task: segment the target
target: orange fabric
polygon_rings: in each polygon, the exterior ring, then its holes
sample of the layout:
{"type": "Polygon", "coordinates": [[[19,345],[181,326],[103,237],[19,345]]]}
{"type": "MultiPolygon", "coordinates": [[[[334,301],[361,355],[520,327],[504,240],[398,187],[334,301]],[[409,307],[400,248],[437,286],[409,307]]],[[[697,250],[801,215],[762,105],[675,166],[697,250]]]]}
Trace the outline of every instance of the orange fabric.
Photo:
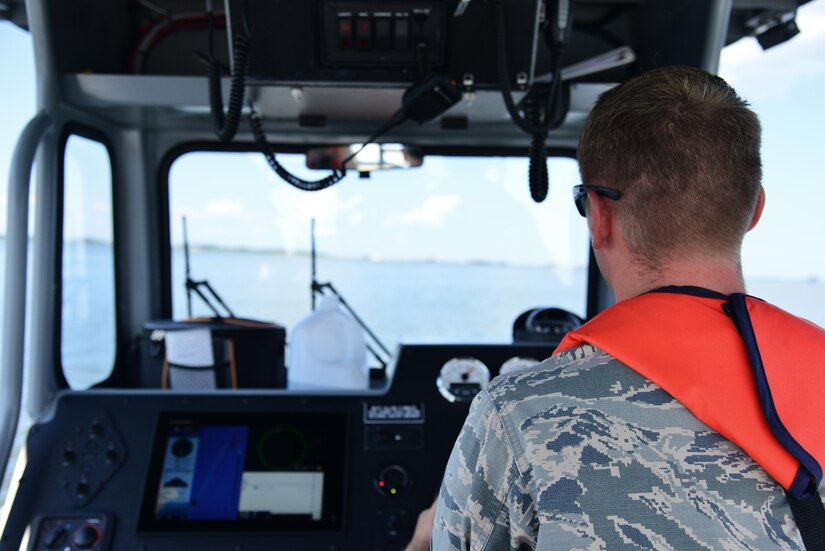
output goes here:
{"type": "MultiPolygon", "coordinates": [[[[780,445],[770,430],[759,402],[755,380],[743,342],[732,321],[722,310],[724,300],[669,293],[649,293],[616,304],[564,338],[554,354],[587,343],[594,345],[656,384],[675,398],[704,423],[740,447],[786,489],[790,488],[799,467],[798,461],[780,445]]],[[[760,301],[747,299],[749,310],[776,408],[783,423],[800,444],[823,465],[825,461],[825,400],[821,399],[822,384],[825,380],[825,330],[760,301]]]]}
{"type": "Polygon", "coordinates": [[[813,323],[794,317],[778,308],[757,300],[747,300],[748,309],[755,326],[756,337],[775,407],[783,424],[799,444],[816,459],[821,467],[825,467],[825,399],[821,396],[825,382],[825,331],[813,323]],[[803,348],[798,343],[805,343],[803,348]]]}

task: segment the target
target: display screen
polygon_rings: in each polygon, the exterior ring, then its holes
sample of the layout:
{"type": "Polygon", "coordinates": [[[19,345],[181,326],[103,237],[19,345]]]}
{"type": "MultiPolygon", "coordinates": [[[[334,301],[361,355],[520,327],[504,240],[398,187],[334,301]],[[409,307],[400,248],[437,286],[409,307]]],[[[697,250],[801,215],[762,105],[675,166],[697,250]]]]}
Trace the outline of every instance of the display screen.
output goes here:
{"type": "Polygon", "coordinates": [[[287,531],[341,530],[344,501],[344,474],[346,470],[347,418],[345,413],[286,412],[258,414],[162,414],[158,427],[140,520],[141,531],[225,529],[287,531]]]}

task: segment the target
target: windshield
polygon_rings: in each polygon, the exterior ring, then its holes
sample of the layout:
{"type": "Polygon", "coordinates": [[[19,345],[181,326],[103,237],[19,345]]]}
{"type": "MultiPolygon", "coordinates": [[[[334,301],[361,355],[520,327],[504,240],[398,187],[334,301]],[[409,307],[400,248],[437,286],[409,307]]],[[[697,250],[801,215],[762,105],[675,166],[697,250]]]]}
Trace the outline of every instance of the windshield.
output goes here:
{"type": "MultiPolygon", "coordinates": [[[[191,279],[207,279],[237,316],[277,322],[289,330],[311,311],[311,219],[315,220],[318,282],[330,282],[390,349],[402,342],[510,342],[514,318],[531,307],[556,306],[585,315],[588,245],[586,224],[573,207],[570,188],[580,182],[576,160],[563,158],[549,161],[551,188],[548,198],[540,205],[533,202],[527,185],[528,161],[522,158],[427,157],[419,169],[376,172],[367,180],[351,175],[334,187],[316,193],[297,190],[278,179],[258,153],[186,153],[173,164],[169,179],[172,250],[173,316],[188,317],[183,240],[183,219],[188,227],[191,279]]],[[[306,178],[317,179],[325,174],[304,169],[302,155],[279,155],[279,161],[306,178]]],[[[212,315],[198,297],[192,297],[192,316],[212,315]]]]}

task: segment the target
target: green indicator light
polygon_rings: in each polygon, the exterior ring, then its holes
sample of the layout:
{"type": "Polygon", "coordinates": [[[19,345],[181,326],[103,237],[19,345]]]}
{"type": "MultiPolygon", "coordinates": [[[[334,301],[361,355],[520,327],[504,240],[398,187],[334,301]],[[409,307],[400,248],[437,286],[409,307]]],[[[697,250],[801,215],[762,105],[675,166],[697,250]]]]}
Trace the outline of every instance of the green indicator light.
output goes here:
{"type": "Polygon", "coordinates": [[[391,494],[394,495],[398,492],[397,491],[395,488],[392,488],[390,491],[391,494]]]}

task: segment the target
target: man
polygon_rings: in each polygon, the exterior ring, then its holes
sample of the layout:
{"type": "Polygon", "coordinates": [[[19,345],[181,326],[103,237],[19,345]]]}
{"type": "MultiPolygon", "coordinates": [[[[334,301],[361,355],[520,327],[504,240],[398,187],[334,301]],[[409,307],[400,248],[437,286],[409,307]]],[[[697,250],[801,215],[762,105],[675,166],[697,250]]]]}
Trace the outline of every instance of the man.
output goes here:
{"type": "Polygon", "coordinates": [[[825,459],[825,411],[817,395],[825,376],[825,331],[746,295],[740,264],[742,236],[758,222],[766,199],[761,183],[760,125],[756,116],[722,79],[700,70],[682,67],[653,70],[623,83],[600,96],[585,125],[577,152],[583,184],[575,192],[576,206],[587,221],[598,264],[618,303],[566,338],[553,357],[534,368],[495,379],[474,401],[447,468],[433,524],[431,549],[741,549],[804,548],[790,505],[801,503],[822,509],[817,492],[825,459]]]}

